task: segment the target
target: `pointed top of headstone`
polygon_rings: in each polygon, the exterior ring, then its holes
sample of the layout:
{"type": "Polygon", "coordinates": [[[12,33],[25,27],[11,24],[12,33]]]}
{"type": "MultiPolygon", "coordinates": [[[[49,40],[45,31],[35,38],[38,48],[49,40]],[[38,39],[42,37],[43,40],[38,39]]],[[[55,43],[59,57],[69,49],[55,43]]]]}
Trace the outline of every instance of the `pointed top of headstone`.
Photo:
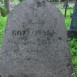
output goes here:
{"type": "Polygon", "coordinates": [[[41,6],[45,5],[46,1],[47,0],[27,0],[25,1],[29,4],[33,4],[37,6],[37,7],[41,7],[41,6]]]}

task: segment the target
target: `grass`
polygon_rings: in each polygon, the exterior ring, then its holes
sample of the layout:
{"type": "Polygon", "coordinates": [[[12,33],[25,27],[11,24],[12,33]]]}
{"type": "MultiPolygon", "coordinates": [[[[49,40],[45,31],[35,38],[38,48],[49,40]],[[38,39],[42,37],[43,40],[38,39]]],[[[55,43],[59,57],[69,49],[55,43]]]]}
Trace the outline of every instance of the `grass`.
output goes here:
{"type": "MultiPolygon", "coordinates": [[[[69,38],[70,51],[72,59],[73,69],[77,77],[77,39],[75,38],[69,38]]],[[[71,17],[70,16],[72,12],[73,14],[73,8],[68,8],[67,13],[67,15],[65,19],[65,22],[67,30],[69,29],[71,22],[71,17]]],[[[66,10],[61,10],[61,11],[64,16],[64,11],[66,10]]]]}
{"type": "Polygon", "coordinates": [[[71,56],[72,58],[73,68],[76,74],[77,77],[77,39],[73,38],[72,40],[71,37],[69,41],[70,49],[71,56]]]}
{"type": "MultiPolygon", "coordinates": [[[[71,17],[70,17],[73,12],[73,9],[71,8],[70,7],[67,11],[67,16],[65,18],[65,22],[67,30],[68,30],[71,23],[71,17]]],[[[61,11],[64,16],[65,11],[66,10],[61,10],[61,11]]]]}
{"type": "MultiPolygon", "coordinates": [[[[73,68],[77,76],[77,39],[73,38],[72,40],[70,37],[69,42],[70,47],[70,51],[72,58],[73,68]]],[[[8,17],[0,17],[0,47],[2,44],[2,39],[4,31],[7,18],[8,17]]],[[[68,30],[69,27],[71,22],[70,14],[74,11],[72,10],[74,9],[70,8],[67,10],[67,15],[65,19],[65,22],[67,30],[68,30]]],[[[62,9],[61,11],[64,16],[64,10],[62,9]]]]}
{"type": "Polygon", "coordinates": [[[0,48],[2,44],[2,39],[4,31],[7,18],[8,17],[0,17],[0,48]]]}

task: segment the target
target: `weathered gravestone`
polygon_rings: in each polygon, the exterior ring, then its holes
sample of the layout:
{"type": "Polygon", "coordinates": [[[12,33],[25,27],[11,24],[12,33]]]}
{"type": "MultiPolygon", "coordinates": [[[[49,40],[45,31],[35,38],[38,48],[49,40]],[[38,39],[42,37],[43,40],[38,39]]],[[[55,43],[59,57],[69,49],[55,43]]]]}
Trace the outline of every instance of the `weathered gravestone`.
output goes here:
{"type": "Polygon", "coordinates": [[[54,7],[48,2],[44,0],[27,0],[23,2],[15,7],[14,9],[9,15],[7,23],[5,32],[3,41],[2,52],[0,52],[0,73],[1,77],[71,77],[71,64],[69,60],[70,56],[68,47],[67,42],[67,36],[65,30],[64,19],[62,15],[60,14],[59,10],[58,10],[54,7]]]}

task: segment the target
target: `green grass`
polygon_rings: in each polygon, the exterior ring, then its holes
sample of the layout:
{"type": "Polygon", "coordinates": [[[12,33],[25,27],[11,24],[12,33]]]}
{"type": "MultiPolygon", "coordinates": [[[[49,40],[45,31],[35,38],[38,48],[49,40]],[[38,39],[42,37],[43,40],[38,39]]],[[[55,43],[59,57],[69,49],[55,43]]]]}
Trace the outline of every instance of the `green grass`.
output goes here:
{"type": "Polygon", "coordinates": [[[70,49],[71,56],[72,58],[73,68],[77,76],[77,39],[73,38],[72,40],[71,37],[69,41],[70,49]]]}
{"type": "MultiPolygon", "coordinates": [[[[77,39],[73,38],[69,38],[69,41],[70,51],[72,59],[73,69],[76,74],[77,77],[77,39]]],[[[68,8],[67,13],[67,15],[65,19],[65,22],[67,30],[69,29],[71,22],[71,17],[70,16],[72,12],[73,14],[73,8],[68,8]]],[[[66,10],[61,10],[61,11],[64,16],[64,11],[66,10]]]]}
{"type": "MultiPolygon", "coordinates": [[[[65,20],[66,27],[68,30],[71,23],[71,17],[70,16],[72,12],[73,14],[73,9],[71,8],[70,7],[67,11],[67,17],[66,15],[65,20]]],[[[66,10],[61,10],[61,11],[64,16],[65,11],[66,10]]]]}
{"type": "Polygon", "coordinates": [[[2,39],[4,31],[7,18],[8,17],[0,17],[0,48],[2,44],[2,39]]]}
{"type": "MultiPolygon", "coordinates": [[[[77,76],[77,39],[73,38],[72,40],[70,37],[69,41],[70,49],[71,56],[72,58],[73,68],[77,76]]],[[[0,17],[0,47],[2,44],[2,39],[4,31],[7,18],[8,17],[0,17]]],[[[68,30],[68,29],[70,26],[71,20],[70,15],[73,11],[72,7],[71,9],[70,7],[67,11],[67,15],[65,19],[65,22],[67,30],[68,30]]],[[[64,16],[64,10],[61,10],[61,11],[64,16]]]]}

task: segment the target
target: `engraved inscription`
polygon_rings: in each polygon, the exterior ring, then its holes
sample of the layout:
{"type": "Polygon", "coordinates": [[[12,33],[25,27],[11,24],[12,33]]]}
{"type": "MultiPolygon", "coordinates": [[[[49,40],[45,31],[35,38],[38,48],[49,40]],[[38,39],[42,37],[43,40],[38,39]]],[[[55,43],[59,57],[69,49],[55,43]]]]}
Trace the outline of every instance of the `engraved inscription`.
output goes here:
{"type": "Polygon", "coordinates": [[[20,36],[19,39],[21,42],[24,40],[24,44],[23,42],[24,45],[37,44],[35,42],[31,41],[30,41],[28,37],[32,36],[36,36],[37,37],[36,42],[37,40],[38,44],[48,44],[50,42],[50,38],[53,37],[54,33],[55,34],[54,30],[49,31],[51,30],[40,30],[42,29],[38,30],[32,30],[29,28],[25,28],[27,29],[20,31],[22,30],[14,30],[12,31],[12,35],[13,37],[18,36],[20,36]]]}
{"type": "Polygon", "coordinates": [[[26,35],[30,35],[29,34],[30,29],[28,28],[22,31],[20,30],[13,30],[12,32],[12,36],[16,36],[17,35],[21,36],[24,35],[22,36],[26,35]]]}
{"type": "Polygon", "coordinates": [[[38,30],[32,31],[30,30],[32,29],[28,28],[24,30],[13,30],[12,32],[12,36],[16,36],[19,35],[20,36],[29,35],[30,33],[35,35],[36,36],[40,35],[45,36],[52,37],[54,34],[54,29],[52,32],[49,30],[38,30]]]}

